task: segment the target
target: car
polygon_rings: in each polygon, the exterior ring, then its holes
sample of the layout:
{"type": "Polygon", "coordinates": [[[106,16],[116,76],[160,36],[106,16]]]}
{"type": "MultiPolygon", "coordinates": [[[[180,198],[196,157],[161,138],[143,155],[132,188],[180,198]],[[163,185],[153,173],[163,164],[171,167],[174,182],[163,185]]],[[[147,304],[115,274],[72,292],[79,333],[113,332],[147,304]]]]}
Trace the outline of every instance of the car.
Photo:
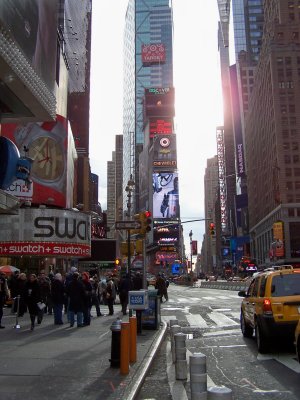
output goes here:
{"type": "Polygon", "coordinates": [[[300,364],[300,319],[296,327],[295,334],[295,347],[298,361],[300,364]]]}
{"type": "Polygon", "coordinates": [[[242,333],[244,337],[252,337],[254,331],[256,339],[258,350],[261,354],[269,351],[272,340],[282,340],[293,343],[296,327],[300,318],[300,269],[294,269],[289,266],[282,266],[270,271],[264,271],[257,275],[250,283],[248,289],[238,292],[239,296],[243,297],[241,304],[240,324],[242,333]]]}

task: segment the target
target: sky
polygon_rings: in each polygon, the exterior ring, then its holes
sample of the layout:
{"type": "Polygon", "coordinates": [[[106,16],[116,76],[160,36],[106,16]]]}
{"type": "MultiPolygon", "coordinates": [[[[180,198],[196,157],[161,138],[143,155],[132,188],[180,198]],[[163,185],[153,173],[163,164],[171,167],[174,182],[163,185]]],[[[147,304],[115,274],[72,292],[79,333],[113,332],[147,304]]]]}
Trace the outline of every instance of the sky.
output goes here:
{"type": "MultiPolygon", "coordinates": [[[[217,154],[216,135],[216,127],[223,124],[222,99],[217,35],[219,18],[217,0],[173,0],[174,32],[174,54],[175,120],[175,132],[177,136],[177,156],[179,179],[181,222],[204,218],[204,177],[207,160],[217,154]]],[[[90,127],[90,160],[92,171],[99,176],[99,200],[104,211],[106,209],[107,161],[112,160],[112,152],[115,148],[115,134],[122,134],[123,64],[123,37],[125,18],[128,0],[93,0],[91,80],[90,127]]],[[[198,252],[200,252],[205,226],[204,221],[183,224],[186,255],[190,254],[189,231],[193,232],[193,240],[198,240],[198,252]]]]}

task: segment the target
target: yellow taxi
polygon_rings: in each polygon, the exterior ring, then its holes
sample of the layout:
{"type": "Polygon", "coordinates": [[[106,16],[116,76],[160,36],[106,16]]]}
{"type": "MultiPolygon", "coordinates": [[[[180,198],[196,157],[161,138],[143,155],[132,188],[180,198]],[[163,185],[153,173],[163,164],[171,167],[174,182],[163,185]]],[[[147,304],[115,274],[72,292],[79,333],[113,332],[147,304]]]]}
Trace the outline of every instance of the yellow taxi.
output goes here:
{"type": "Polygon", "coordinates": [[[241,305],[241,313],[240,317],[241,329],[244,337],[251,337],[255,331],[255,334],[258,350],[261,354],[269,351],[272,340],[281,339],[293,342],[295,333],[295,329],[300,319],[300,270],[294,269],[290,266],[281,266],[260,273],[254,277],[249,286],[247,291],[241,291],[237,294],[243,298],[241,305]]]}
{"type": "Polygon", "coordinates": [[[295,332],[295,346],[296,350],[297,358],[300,364],[300,321],[299,319],[295,332]]]}

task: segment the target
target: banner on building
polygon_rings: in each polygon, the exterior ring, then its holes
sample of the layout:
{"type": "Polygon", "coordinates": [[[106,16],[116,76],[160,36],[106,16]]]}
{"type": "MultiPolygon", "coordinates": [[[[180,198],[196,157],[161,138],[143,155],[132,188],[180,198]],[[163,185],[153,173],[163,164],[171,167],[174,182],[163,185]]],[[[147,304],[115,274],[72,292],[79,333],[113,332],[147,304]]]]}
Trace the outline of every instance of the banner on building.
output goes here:
{"type": "Polygon", "coordinates": [[[166,53],[164,44],[160,43],[156,43],[154,44],[143,44],[141,54],[142,52],[142,62],[144,66],[148,66],[148,65],[165,63],[166,59],[166,53]]]}
{"type": "Polygon", "coordinates": [[[153,173],[153,217],[163,219],[175,218],[179,218],[180,214],[179,197],[179,190],[178,173],[171,173],[161,172],[159,173],[153,173]]]}

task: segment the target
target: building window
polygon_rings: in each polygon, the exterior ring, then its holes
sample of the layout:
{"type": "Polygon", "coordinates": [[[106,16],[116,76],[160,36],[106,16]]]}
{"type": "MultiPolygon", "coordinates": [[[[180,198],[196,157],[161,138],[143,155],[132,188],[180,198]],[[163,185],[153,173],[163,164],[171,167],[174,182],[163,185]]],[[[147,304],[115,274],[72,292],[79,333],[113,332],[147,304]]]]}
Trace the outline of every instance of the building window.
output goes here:
{"type": "Polygon", "coordinates": [[[295,177],[296,177],[300,176],[300,168],[294,168],[294,173],[295,177]]]}
{"type": "Polygon", "coordinates": [[[300,157],[299,159],[299,155],[293,155],[293,163],[299,163],[300,157]]]}
{"type": "Polygon", "coordinates": [[[293,85],[293,81],[289,81],[286,83],[286,87],[289,88],[293,88],[294,86],[293,85]]]}
{"type": "Polygon", "coordinates": [[[282,137],[283,139],[287,139],[289,136],[289,131],[287,130],[283,130],[282,133],[282,137]]]}
{"type": "Polygon", "coordinates": [[[291,129],[291,136],[294,137],[298,136],[298,130],[296,129],[291,129]]]}
{"type": "Polygon", "coordinates": [[[288,216],[290,217],[294,217],[294,208],[288,208],[288,216]]]}
{"type": "Polygon", "coordinates": [[[278,32],[277,35],[277,37],[279,40],[284,38],[284,33],[282,32],[278,32]]]}
{"type": "Polygon", "coordinates": [[[296,210],[297,214],[297,218],[298,217],[300,216],[300,209],[298,207],[296,210]]]}
{"type": "Polygon", "coordinates": [[[295,190],[300,190],[300,181],[295,181],[295,190]]]}
{"type": "Polygon", "coordinates": [[[298,151],[299,147],[298,142],[292,142],[292,150],[298,151]]]}
{"type": "Polygon", "coordinates": [[[280,105],[281,114],[286,114],[287,110],[287,105],[283,104],[280,105]]]}
{"type": "Polygon", "coordinates": [[[280,89],[284,89],[285,87],[285,82],[282,81],[278,83],[280,89]]]}
{"type": "Polygon", "coordinates": [[[292,175],[292,169],[291,168],[287,168],[286,167],[285,172],[286,177],[291,177],[292,175]]]}
{"type": "Polygon", "coordinates": [[[290,164],[291,163],[291,159],[290,155],[284,155],[284,160],[285,164],[290,164]]]}
{"type": "Polygon", "coordinates": [[[297,40],[299,39],[299,32],[293,32],[292,35],[292,39],[297,40]]]}
{"type": "Polygon", "coordinates": [[[291,182],[286,182],[286,190],[290,191],[293,190],[293,183],[291,182]]]}

